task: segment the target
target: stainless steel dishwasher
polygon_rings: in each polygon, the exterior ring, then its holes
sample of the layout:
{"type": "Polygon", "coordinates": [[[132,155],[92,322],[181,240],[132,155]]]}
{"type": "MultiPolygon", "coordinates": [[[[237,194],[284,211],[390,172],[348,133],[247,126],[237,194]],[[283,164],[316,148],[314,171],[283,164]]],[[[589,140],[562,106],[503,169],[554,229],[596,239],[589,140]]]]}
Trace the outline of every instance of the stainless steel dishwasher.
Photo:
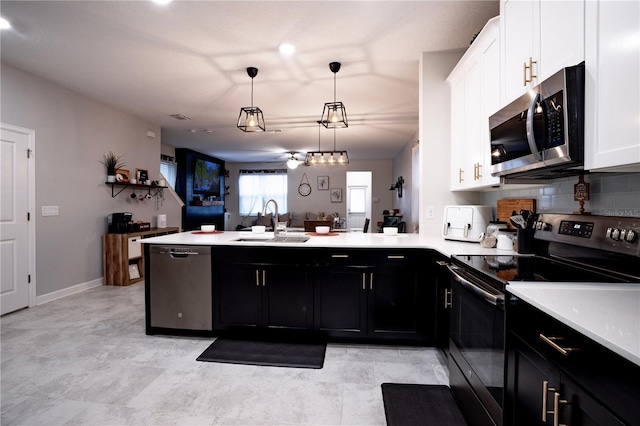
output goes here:
{"type": "Polygon", "coordinates": [[[175,329],[212,331],[212,275],[211,248],[200,246],[167,246],[151,245],[150,250],[150,276],[148,277],[150,326],[154,327],[175,329]]]}

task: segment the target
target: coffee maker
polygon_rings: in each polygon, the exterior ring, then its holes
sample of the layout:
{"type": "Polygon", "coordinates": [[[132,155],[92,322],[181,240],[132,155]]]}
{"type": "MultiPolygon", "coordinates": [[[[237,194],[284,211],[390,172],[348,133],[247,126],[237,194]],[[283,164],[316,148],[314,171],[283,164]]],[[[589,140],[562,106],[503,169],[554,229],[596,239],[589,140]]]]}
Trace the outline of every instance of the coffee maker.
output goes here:
{"type": "Polygon", "coordinates": [[[113,233],[118,234],[127,233],[131,232],[132,213],[126,212],[120,213],[113,213],[108,216],[108,233],[113,233]]]}

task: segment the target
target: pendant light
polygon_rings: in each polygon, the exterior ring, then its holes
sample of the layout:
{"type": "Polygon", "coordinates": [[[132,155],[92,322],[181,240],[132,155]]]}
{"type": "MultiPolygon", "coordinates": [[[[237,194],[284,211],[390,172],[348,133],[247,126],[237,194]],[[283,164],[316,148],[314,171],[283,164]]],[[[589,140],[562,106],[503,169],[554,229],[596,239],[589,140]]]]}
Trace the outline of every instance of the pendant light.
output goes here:
{"type": "Polygon", "coordinates": [[[320,146],[320,127],[321,121],[318,121],[318,151],[307,152],[304,161],[305,165],[341,165],[348,164],[349,162],[347,151],[336,151],[336,138],[335,127],[333,128],[334,132],[334,142],[333,151],[321,151],[320,146]]]}
{"type": "Polygon", "coordinates": [[[334,73],[334,101],[329,103],[325,103],[321,120],[320,121],[324,127],[329,128],[348,127],[348,123],[346,109],[343,103],[336,101],[336,75],[341,67],[341,63],[337,62],[331,62],[329,65],[330,70],[334,73]]]}
{"type": "Polygon", "coordinates": [[[250,78],[251,76],[251,106],[241,108],[238,120],[237,127],[245,132],[262,132],[266,130],[264,120],[263,113],[260,108],[253,106],[253,80],[258,73],[258,69],[254,67],[248,67],[246,70],[250,78]]]}

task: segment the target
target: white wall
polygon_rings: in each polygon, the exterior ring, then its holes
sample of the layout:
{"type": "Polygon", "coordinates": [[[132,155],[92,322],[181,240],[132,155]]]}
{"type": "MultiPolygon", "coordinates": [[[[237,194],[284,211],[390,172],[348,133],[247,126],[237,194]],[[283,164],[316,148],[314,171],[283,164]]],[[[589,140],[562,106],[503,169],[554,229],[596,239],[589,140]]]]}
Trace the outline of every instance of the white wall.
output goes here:
{"type": "Polygon", "coordinates": [[[107,172],[100,162],[105,151],[111,150],[124,156],[128,169],[134,172],[136,168],[147,169],[152,179],[159,175],[160,139],[159,126],[2,63],[1,68],[1,122],[35,130],[36,210],[34,216],[36,223],[36,296],[47,294],[102,279],[102,236],[107,230],[107,214],[115,212],[132,211],[134,220],[153,221],[158,213],[167,213],[168,226],[181,226],[180,208],[172,197],[166,195],[162,206],[157,205],[155,201],[132,201],[129,197],[131,190],[124,191],[119,197],[111,198],[111,188],[105,184],[107,172]],[[40,212],[43,205],[59,205],[59,216],[41,217],[40,212]],[[156,138],[147,138],[146,131],[154,131],[156,138]]]}
{"type": "Polygon", "coordinates": [[[423,53],[420,60],[419,112],[420,168],[420,185],[419,196],[420,202],[419,217],[419,228],[421,234],[436,236],[441,235],[444,206],[451,204],[479,204],[482,199],[481,193],[451,192],[449,183],[450,167],[450,89],[445,80],[464,52],[460,51],[447,52],[423,53]],[[435,207],[435,219],[427,219],[427,206],[435,207]]]}
{"type": "MultiPolygon", "coordinates": [[[[388,190],[392,177],[392,160],[375,160],[365,161],[351,160],[349,164],[344,166],[308,166],[300,165],[296,170],[288,170],[288,206],[287,210],[299,213],[308,212],[316,213],[322,211],[327,214],[338,212],[342,218],[346,215],[346,171],[372,171],[372,198],[378,198],[380,202],[372,204],[372,215],[371,222],[374,227],[376,222],[382,220],[382,210],[393,208],[392,192],[388,190]],[[330,203],[330,191],[321,191],[317,189],[317,176],[329,176],[329,188],[343,188],[343,203],[330,203]],[[312,188],[311,195],[304,197],[299,195],[298,188],[305,173],[312,188]]],[[[286,165],[282,162],[277,163],[225,163],[230,175],[225,184],[230,187],[229,192],[225,199],[225,208],[231,215],[231,228],[234,229],[242,221],[238,213],[239,203],[237,190],[238,170],[269,169],[286,169],[286,165]]]]}

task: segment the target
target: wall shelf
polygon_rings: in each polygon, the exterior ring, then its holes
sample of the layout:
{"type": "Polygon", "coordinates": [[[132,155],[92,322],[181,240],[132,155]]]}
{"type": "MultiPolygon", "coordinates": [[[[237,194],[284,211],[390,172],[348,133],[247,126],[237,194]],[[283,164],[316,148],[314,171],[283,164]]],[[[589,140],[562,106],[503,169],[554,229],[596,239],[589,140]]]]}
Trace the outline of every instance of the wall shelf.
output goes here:
{"type": "Polygon", "coordinates": [[[167,186],[150,185],[136,184],[125,183],[119,182],[104,182],[111,187],[112,199],[118,195],[126,189],[128,188],[139,189],[147,189],[149,195],[153,189],[155,192],[152,196],[157,196],[162,190],[168,188],[167,186]],[[116,191],[115,187],[122,187],[116,191]]]}

